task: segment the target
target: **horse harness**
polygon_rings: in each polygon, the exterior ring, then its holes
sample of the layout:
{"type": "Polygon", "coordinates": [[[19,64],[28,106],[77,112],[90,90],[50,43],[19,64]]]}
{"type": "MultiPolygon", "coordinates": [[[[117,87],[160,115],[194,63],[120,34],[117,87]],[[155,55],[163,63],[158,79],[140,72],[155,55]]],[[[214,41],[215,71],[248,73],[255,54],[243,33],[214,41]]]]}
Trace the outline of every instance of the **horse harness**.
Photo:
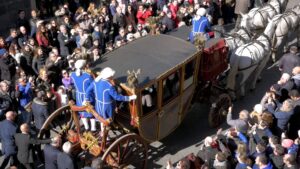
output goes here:
{"type": "MultiPolygon", "coordinates": [[[[258,13],[261,17],[264,24],[267,24],[267,21],[265,17],[264,19],[262,12],[265,12],[263,11],[257,10],[256,13],[258,13]]],[[[275,15],[277,15],[278,14],[275,8],[275,7],[270,4],[265,5],[268,6],[273,10],[275,11],[275,15]]],[[[280,2],[278,0],[276,1],[280,2]]]]}
{"type": "MultiPolygon", "coordinates": [[[[291,14],[295,15],[298,19],[300,19],[298,15],[295,11],[291,10],[288,11],[282,15],[279,19],[283,19],[286,23],[288,27],[289,30],[293,29],[292,28],[288,21],[287,22],[286,16],[289,16],[291,14]]],[[[286,35],[276,36],[276,33],[275,35],[277,39],[277,37],[282,37],[286,35]]],[[[299,27],[299,23],[298,26],[294,29],[297,29],[299,27]]]]}
{"type": "MultiPolygon", "coordinates": [[[[237,44],[240,43],[235,41],[238,39],[242,40],[244,44],[248,42],[247,41],[242,35],[235,32],[235,33],[228,35],[231,36],[233,39],[233,43],[234,41],[235,45],[239,45],[237,44]]],[[[244,30],[248,37],[251,38],[251,36],[247,29],[243,28],[245,27],[240,27],[240,29],[244,30]]]]}
{"type": "MultiPolygon", "coordinates": [[[[266,45],[259,41],[255,39],[253,42],[244,47],[245,50],[246,48],[254,43],[256,43],[261,46],[262,46],[265,51],[266,45]]],[[[249,66],[245,68],[241,69],[238,70],[240,71],[246,70],[248,69],[258,64],[259,63],[253,63],[253,59],[251,59],[252,64],[249,66]]],[[[261,36],[265,37],[267,40],[270,45],[271,43],[271,41],[269,37],[264,33],[263,32],[261,36]]],[[[253,58],[253,54],[249,49],[252,58],[253,58]]]]}

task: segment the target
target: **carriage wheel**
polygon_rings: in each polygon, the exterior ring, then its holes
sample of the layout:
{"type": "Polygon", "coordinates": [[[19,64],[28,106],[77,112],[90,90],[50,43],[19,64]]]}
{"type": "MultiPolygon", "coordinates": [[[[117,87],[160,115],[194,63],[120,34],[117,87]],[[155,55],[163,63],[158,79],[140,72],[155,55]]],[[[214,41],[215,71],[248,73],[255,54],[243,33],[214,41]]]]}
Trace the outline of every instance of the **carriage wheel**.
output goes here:
{"type": "Polygon", "coordinates": [[[208,118],[210,128],[211,127],[218,127],[225,119],[226,114],[227,116],[229,106],[231,106],[231,100],[229,95],[224,93],[223,92],[218,98],[212,105],[210,110],[208,118]]]}
{"type": "Polygon", "coordinates": [[[141,137],[134,133],[129,133],[119,138],[111,144],[105,152],[102,157],[103,164],[103,168],[129,168],[146,169],[148,155],[147,152],[148,151],[147,144],[141,137]]]}
{"type": "Polygon", "coordinates": [[[54,134],[57,135],[59,135],[58,134],[63,136],[66,135],[68,130],[70,129],[74,129],[75,127],[74,121],[71,114],[71,110],[69,105],[66,105],[54,111],[47,119],[43,125],[41,130],[39,132],[38,137],[40,138],[44,138],[45,134],[50,132],[50,135],[54,134]]]}

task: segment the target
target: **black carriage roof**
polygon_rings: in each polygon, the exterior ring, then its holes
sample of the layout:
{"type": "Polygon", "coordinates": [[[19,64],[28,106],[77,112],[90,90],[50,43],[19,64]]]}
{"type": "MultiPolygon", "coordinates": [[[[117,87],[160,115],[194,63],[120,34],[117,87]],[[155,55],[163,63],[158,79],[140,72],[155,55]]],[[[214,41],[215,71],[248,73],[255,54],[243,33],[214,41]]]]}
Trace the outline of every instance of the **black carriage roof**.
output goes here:
{"type": "MultiPolygon", "coordinates": [[[[168,35],[173,36],[180,39],[187,41],[187,40],[189,36],[190,30],[191,32],[191,27],[186,26],[182,26],[168,33],[168,35]]],[[[207,48],[209,48],[215,44],[219,41],[219,38],[212,38],[210,39],[206,42],[204,47],[207,48]]]]}
{"type": "Polygon", "coordinates": [[[148,36],[136,40],[109,53],[103,56],[102,55],[102,59],[95,62],[91,66],[94,72],[98,72],[102,69],[106,67],[110,67],[116,71],[115,77],[118,81],[122,82],[126,82],[127,70],[136,70],[140,68],[141,72],[138,77],[140,87],[144,85],[150,81],[158,78],[165,73],[171,69],[181,64],[194,55],[197,51],[194,45],[181,39],[166,35],[156,35],[154,36],[148,36]]]}

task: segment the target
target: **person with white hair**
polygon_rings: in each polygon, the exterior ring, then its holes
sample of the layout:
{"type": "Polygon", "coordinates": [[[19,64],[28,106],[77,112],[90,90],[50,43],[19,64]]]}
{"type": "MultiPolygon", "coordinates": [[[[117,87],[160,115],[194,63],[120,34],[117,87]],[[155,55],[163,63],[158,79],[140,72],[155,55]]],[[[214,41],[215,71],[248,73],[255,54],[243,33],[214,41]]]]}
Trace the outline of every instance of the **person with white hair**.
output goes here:
{"type": "MultiPolygon", "coordinates": [[[[283,89],[287,89],[285,90],[289,91],[293,88],[294,84],[293,83],[290,79],[291,78],[290,74],[286,73],[283,73],[280,79],[277,83],[280,87],[281,91],[283,89]]],[[[282,91],[281,92],[282,94],[282,91]]]]}
{"type": "Polygon", "coordinates": [[[288,123],[290,119],[290,118],[293,114],[294,104],[293,106],[293,102],[291,99],[287,99],[281,104],[283,105],[277,105],[277,108],[276,105],[275,106],[274,102],[268,101],[268,111],[272,113],[277,120],[276,135],[279,136],[284,132],[286,132],[288,128],[288,123]]]}
{"type": "Polygon", "coordinates": [[[192,30],[191,30],[189,38],[192,43],[194,42],[194,39],[196,35],[202,34],[204,37],[209,38],[209,35],[207,33],[209,32],[211,28],[210,23],[206,15],[207,12],[205,8],[199,8],[196,13],[196,14],[192,20],[192,30]]]}
{"type": "Polygon", "coordinates": [[[64,143],[62,147],[63,152],[60,152],[57,157],[57,168],[60,169],[74,169],[75,163],[71,153],[72,149],[72,144],[68,141],[64,143]]]}
{"type": "Polygon", "coordinates": [[[296,46],[291,46],[290,49],[289,53],[284,54],[278,62],[279,70],[283,73],[289,73],[287,74],[292,75],[293,69],[294,68],[298,66],[300,66],[300,58],[298,54],[298,47],[296,46]]]}
{"type": "Polygon", "coordinates": [[[244,134],[247,133],[248,129],[249,113],[247,110],[241,110],[239,113],[239,118],[237,119],[233,119],[232,116],[232,107],[231,105],[228,109],[227,119],[226,120],[228,125],[229,125],[233,128],[235,128],[240,132],[244,134]]]}
{"type": "Polygon", "coordinates": [[[215,159],[215,157],[218,152],[218,147],[215,140],[210,136],[209,136],[204,139],[204,143],[202,147],[200,149],[197,154],[198,157],[205,162],[208,167],[208,168],[212,168],[213,164],[213,162],[215,159]]]}
{"type": "MultiPolygon", "coordinates": [[[[113,83],[113,78],[115,74],[115,72],[112,68],[108,67],[105,67],[90,85],[86,91],[87,95],[86,94],[87,99],[94,95],[95,95],[95,109],[98,114],[103,118],[106,120],[112,121],[113,118],[116,105],[115,106],[115,101],[131,101],[136,99],[137,97],[136,95],[126,96],[125,96],[118,94],[113,83]]],[[[102,123],[101,124],[102,133],[104,127],[102,123]]]]}
{"type": "MultiPolygon", "coordinates": [[[[93,80],[92,76],[86,72],[81,69],[84,69],[86,62],[85,60],[77,60],[75,64],[75,68],[76,68],[75,72],[73,72],[71,73],[71,77],[74,83],[76,95],[76,105],[79,106],[84,106],[84,102],[86,101],[86,91],[88,87],[89,87],[93,80]]],[[[94,118],[93,115],[84,111],[83,112],[79,112],[80,116],[86,130],[96,131],[96,123],[94,118]],[[88,119],[90,119],[91,125],[91,129],[89,126],[88,119]]]]}

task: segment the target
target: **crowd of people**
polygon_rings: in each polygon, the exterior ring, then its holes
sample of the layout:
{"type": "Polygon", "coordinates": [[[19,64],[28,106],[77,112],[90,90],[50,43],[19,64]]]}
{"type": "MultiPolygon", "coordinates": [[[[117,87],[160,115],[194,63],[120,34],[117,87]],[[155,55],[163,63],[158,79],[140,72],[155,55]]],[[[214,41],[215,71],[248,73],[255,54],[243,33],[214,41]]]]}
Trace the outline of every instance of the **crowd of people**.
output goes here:
{"type": "MultiPolygon", "coordinates": [[[[277,83],[273,84],[265,94],[259,103],[255,105],[251,111],[245,110],[240,111],[238,119],[233,119],[232,114],[232,107],[229,107],[227,117],[227,124],[231,127],[225,133],[220,128],[215,136],[209,136],[205,138],[204,143],[197,155],[191,154],[179,161],[175,168],[185,169],[192,168],[225,169],[300,169],[300,164],[299,148],[300,140],[300,86],[299,82],[300,68],[300,54],[296,46],[291,46],[288,52],[281,57],[277,64],[281,73],[281,76],[277,83]]],[[[166,165],[168,169],[174,168],[170,162],[166,165]]]]}
{"type": "MultiPolygon", "coordinates": [[[[251,2],[236,6],[233,0],[221,1],[203,0],[199,1],[191,0],[174,0],[170,1],[162,0],[123,1],[119,0],[112,0],[107,3],[103,2],[97,3],[87,1],[70,0],[67,4],[62,1],[53,1],[46,0],[37,4],[45,7],[39,11],[33,8],[29,17],[24,10],[19,10],[15,26],[10,29],[8,37],[0,37],[0,135],[4,160],[0,167],[0,169],[5,168],[9,162],[10,168],[36,168],[37,161],[43,163],[46,169],[65,168],[74,168],[73,159],[70,153],[71,146],[69,142],[63,143],[59,136],[50,138],[50,133],[46,132],[45,140],[36,139],[36,135],[41,130],[44,123],[51,113],[62,106],[67,105],[70,100],[75,100],[77,105],[83,105],[85,100],[82,100],[86,93],[82,94],[80,90],[84,91],[88,88],[82,88],[80,80],[74,80],[78,76],[84,76],[92,83],[99,84],[105,81],[96,78],[90,68],[94,61],[101,60],[103,55],[138,38],[151,34],[163,34],[173,30],[183,25],[198,25],[197,28],[193,27],[191,39],[197,33],[210,33],[212,25],[219,24],[218,32],[222,32],[221,25],[234,22],[235,14],[239,14],[240,8],[245,8],[241,11],[248,10],[251,2]],[[54,2],[58,3],[56,11],[52,6],[46,6],[54,2]],[[39,144],[46,144],[43,155],[39,144]]],[[[90,117],[84,113],[80,115],[85,129],[95,131],[95,120],[87,121],[90,117]]],[[[103,114],[99,113],[104,119],[112,118],[114,109],[108,108],[110,112],[103,114]]],[[[137,96],[122,97],[114,93],[117,98],[124,101],[134,100],[137,96]]],[[[89,88],[89,91],[97,91],[98,89],[89,88]]],[[[105,76],[108,80],[111,76],[105,76]]],[[[114,74],[112,69],[110,75],[114,74]]]]}

